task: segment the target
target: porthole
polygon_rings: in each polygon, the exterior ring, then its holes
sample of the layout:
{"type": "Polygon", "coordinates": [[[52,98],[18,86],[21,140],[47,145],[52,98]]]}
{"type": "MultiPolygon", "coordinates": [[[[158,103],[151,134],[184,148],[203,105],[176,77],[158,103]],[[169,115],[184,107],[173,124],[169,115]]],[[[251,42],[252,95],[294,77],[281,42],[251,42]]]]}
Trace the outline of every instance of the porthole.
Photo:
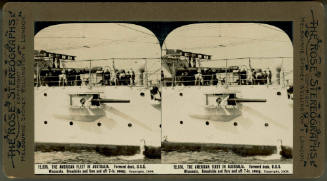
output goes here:
{"type": "Polygon", "coordinates": [[[128,127],[132,127],[132,124],[130,123],[128,123],[128,127]]]}
{"type": "Polygon", "coordinates": [[[234,126],[237,126],[239,124],[236,122],[234,122],[234,126]]]}
{"type": "Polygon", "coordinates": [[[180,124],[183,124],[183,121],[180,121],[180,124]]]}
{"type": "Polygon", "coordinates": [[[182,91],[181,93],[179,93],[180,96],[184,96],[183,95],[182,91]]]}
{"type": "Polygon", "coordinates": [[[70,120],[69,125],[71,125],[72,127],[73,123],[72,120],[71,122],[70,120]]]}
{"type": "Polygon", "coordinates": [[[280,90],[279,92],[278,90],[277,95],[280,96],[281,94],[280,90]]]}
{"type": "Polygon", "coordinates": [[[204,123],[208,126],[209,125],[209,121],[207,121],[204,123]]]}
{"type": "Polygon", "coordinates": [[[145,95],[144,92],[141,92],[140,95],[141,96],[143,97],[145,95]]]}
{"type": "Polygon", "coordinates": [[[159,127],[161,128],[162,127],[160,123],[159,127]]]}
{"type": "Polygon", "coordinates": [[[264,124],[266,128],[267,127],[270,125],[267,123],[264,124]]]}
{"type": "Polygon", "coordinates": [[[100,127],[102,125],[101,122],[98,122],[97,125],[98,126],[100,127]]]}
{"type": "Polygon", "coordinates": [[[44,121],[44,124],[47,124],[47,121],[44,121]]]}
{"type": "Polygon", "coordinates": [[[44,96],[47,96],[47,93],[44,93],[44,96]]]}

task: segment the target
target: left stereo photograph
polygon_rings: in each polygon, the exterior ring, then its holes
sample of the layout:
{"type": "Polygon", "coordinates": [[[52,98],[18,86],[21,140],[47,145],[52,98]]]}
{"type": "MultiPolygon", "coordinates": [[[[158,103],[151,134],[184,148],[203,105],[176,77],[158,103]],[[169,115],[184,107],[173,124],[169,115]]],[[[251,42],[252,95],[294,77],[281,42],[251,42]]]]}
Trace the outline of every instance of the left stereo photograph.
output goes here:
{"type": "Polygon", "coordinates": [[[161,163],[161,61],[161,50],[158,40],[152,32],[145,28],[137,25],[125,23],[59,23],[55,25],[48,26],[35,33],[34,40],[34,75],[35,163],[161,163]]]}

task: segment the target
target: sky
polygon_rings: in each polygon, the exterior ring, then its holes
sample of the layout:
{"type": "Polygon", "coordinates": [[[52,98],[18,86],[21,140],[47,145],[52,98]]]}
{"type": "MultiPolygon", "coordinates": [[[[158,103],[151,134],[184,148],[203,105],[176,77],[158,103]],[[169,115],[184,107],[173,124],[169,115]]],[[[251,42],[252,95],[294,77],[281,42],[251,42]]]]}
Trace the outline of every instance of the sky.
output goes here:
{"type": "MultiPolygon", "coordinates": [[[[147,71],[154,72],[160,72],[161,65],[160,64],[161,51],[159,43],[154,34],[149,30],[138,25],[122,23],[69,23],[50,26],[39,31],[35,36],[34,46],[35,50],[44,50],[52,52],[77,56],[75,64],[69,66],[89,67],[89,63],[81,60],[97,60],[92,62],[92,66],[112,66],[114,59],[116,67],[124,69],[133,69],[137,71],[144,68],[147,61],[147,71]]],[[[164,42],[163,49],[181,49],[181,50],[212,55],[212,61],[202,62],[202,66],[216,67],[225,66],[225,61],[214,59],[228,59],[228,65],[240,65],[249,64],[247,59],[236,60],[232,58],[251,57],[251,63],[253,67],[264,68],[269,68],[273,71],[280,66],[287,72],[293,72],[293,48],[292,43],[286,33],[280,29],[270,25],[258,23],[199,23],[187,25],[177,28],[168,34],[164,42]],[[275,58],[273,57],[287,57],[285,58],[275,58]]]]}
{"type": "MultiPolygon", "coordinates": [[[[244,57],[251,57],[251,65],[260,68],[267,68],[269,67],[275,69],[275,67],[280,66],[282,62],[285,69],[292,71],[293,69],[293,48],[292,43],[288,36],[285,32],[278,28],[270,25],[258,23],[198,23],[177,28],[168,35],[164,43],[163,50],[166,49],[179,49],[196,53],[202,53],[212,55],[212,59],[230,59],[244,57]],[[288,57],[282,59],[272,57],[288,57]],[[268,58],[261,58],[263,57],[270,57],[268,58]]],[[[202,66],[225,66],[226,61],[217,60],[215,61],[202,62],[202,66]]],[[[248,59],[238,60],[228,60],[228,65],[237,65],[248,64],[248,59]]]]}
{"type": "Polygon", "coordinates": [[[147,68],[149,72],[153,72],[160,75],[160,71],[161,65],[160,61],[161,53],[159,42],[153,33],[147,29],[137,25],[121,23],[69,23],[50,26],[39,31],[34,38],[34,50],[45,50],[51,52],[77,56],[75,63],[65,63],[66,68],[80,67],[89,68],[89,61],[83,61],[86,60],[92,60],[92,67],[103,66],[112,67],[114,60],[115,68],[128,70],[132,69],[137,72],[142,69],[145,69],[145,63],[147,63],[147,68]]]}
{"type": "Polygon", "coordinates": [[[63,53],[77,56],[77,60],[93,59],[116,58],[160,58],[160,48],[158,40],[152,32],[147,29],[137,25],[120,23],[73,23],[69,24],[62,24],[50,26],[39,31],[35,36],[34,46],[35,50],[41,50],[41,49],[58,53],[63,53]]]}

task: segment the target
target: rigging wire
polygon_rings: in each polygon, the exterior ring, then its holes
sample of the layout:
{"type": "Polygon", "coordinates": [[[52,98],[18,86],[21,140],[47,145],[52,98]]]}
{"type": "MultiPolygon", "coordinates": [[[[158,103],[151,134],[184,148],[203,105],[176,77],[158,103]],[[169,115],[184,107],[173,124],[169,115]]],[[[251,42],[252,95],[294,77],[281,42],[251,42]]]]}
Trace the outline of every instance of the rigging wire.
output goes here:
{"type": "Polygon", "coordinates": [[[125,25],[118,23],[116,24],[123,27],[124,27],[128,29],[130,29],[141,33],[149,35],[153,37],[157,37],[153,34],[149,33],[139,30],[135,29],[125,25]]]}

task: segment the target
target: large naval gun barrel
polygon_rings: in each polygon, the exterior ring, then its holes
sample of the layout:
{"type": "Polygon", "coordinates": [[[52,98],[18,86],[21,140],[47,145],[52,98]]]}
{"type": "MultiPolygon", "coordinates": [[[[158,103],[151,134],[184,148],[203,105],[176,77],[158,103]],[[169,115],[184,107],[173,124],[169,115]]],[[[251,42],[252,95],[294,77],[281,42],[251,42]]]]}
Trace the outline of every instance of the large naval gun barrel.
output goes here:
{"type": "Polygon", "coordinates": [[[242,98],[231,98],[227,100],[230,101],[234,101],[238,103],[247,102],[267,102],[267,100],[265,99],[256,99],[242,98]]]}
{"type": "Polygon", "coordinates": [[[265,99],[256,99],[240,98],[231,98],[227,99],[227,101],[228,105],[236,105],[238,103],[242,103],[246,102],[249,103],[254,102],[252,103],[257,102],[267,102],[267,100],[265,99]]]}
{"type": "Polygon", "coordinates": [[[100,103],[130,103],[130,100],[116,99],[110,99],[99,98],[95,99],[92,99],[91,101],[92,105],[100,105],[100,103]]]}

